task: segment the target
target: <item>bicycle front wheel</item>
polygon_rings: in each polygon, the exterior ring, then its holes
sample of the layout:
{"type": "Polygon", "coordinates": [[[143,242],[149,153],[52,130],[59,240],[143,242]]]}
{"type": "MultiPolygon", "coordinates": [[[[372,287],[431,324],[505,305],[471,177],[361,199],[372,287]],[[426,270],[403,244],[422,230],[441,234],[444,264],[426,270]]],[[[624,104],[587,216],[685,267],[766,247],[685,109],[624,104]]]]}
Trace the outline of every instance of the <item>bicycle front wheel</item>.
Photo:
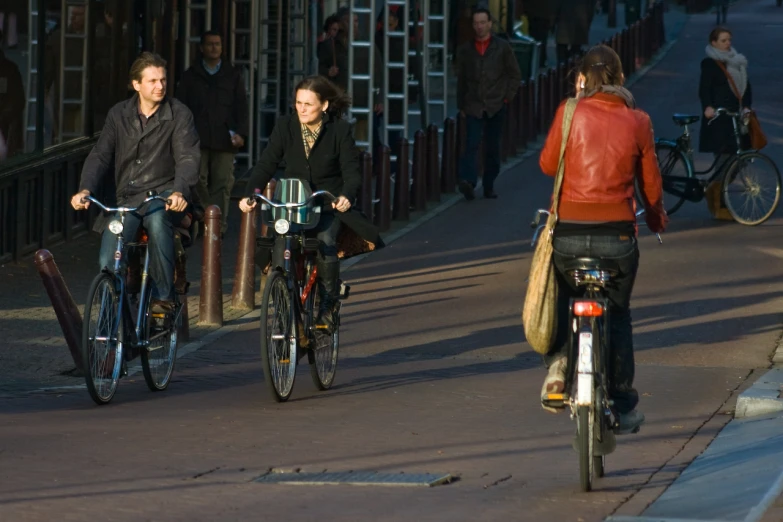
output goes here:
{"type": "Polygon", "coordinates": [[[145,325],[144,329],[146,340],[150,343],[141,349],[141,364],[146,383],[151,391],[163,391],[168,387],[173,373],[178,345],[178,333],[181,326],[181,306],[175,296],[174,309],[171,313],[153,313],[151,309],[151,297],[153,293],[152,283],[148,292],[149,297],[145,306],[145,325]]]}
{"type": "MultiPolygon", "coordinates": [[[[319,390],[327,390],[332,386],[336,373],[338,357],[339,341],[339,310],[336,315],[338,319],[332,332],[315,330],[315,346],[311,350],[309,361],[310,365],[310,372],[314,383],[319,390]]],[[[315,290],[315,295],[311,301],[312,305],[311,317],[315,317],[320,306],[320,302],[322,298],[323,288],[319,281],[315,290]]]]}
{"type": "Polygon", "coordinates": [[[757,152],[744,153],[734,159],[726,171],[723,181],[723,197],[727,208],[736,221],[742,224],[752,226],[758,225],[769,219],[776,210],[780,200],[781,184],[780,174],[775,164],[769,157],[757,152]]]}
{"type": "Polygon", "coordinates": [[[114,276],[106,273],[101,273],[94,279],[88,292],[84,313],[81,358],[88,392],[96,404],[101,405],[107,404],[112,400],[117,388],[122,364],[123,348],[123,327],[120,306],[120,294],[118,293],[114,276]]]}
{"type": "Polygon", "coordinates": [[[289,399],[292,392],[295,379],[297,360],[297,342],[295,331],[293,301],[285,278],[281,272],[274,270],[268,274],[261,306],[260,328],[262,364],[266,386],[273,397],[277,402],[283,402],[289,399]]]}

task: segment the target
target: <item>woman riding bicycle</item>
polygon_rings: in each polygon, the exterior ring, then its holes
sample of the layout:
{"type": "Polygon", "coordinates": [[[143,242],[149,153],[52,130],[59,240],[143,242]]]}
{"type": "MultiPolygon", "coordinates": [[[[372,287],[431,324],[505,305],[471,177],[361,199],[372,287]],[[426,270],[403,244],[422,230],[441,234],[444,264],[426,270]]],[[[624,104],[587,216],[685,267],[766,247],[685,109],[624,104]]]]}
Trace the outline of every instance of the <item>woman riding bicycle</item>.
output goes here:
{"type": "MultiPolygon", "coordinates": [[[[609,392],[619,419],[621,433],[631,431],[642,424],[644,416],[635,410],[639,393],[633,388],[634,370],[633,344],[629,303],[638,266],[639,253],[637,249],[634,186],[636,179],[643,197],[647,224],[653,232],[663,231],[668,221],[662,203],[662,182],[656,158],[652,125],[648,115],[635,107],[633,96],[623,87],[624,79],[620,58],[610,47],[599,45],[589,50],[583,58],[577,79],[577,104],[564,154],[564,173],[559,210],[559,221],[554,231],[553,244],[558,286],[558,330],[553,349],[544,358],[549,370],[542,389],[542,399],[549,393],[564,393],[565,383],[569,306],[570,299],[578,296],[574,281],[564,275],[564,262],[575,257],[599,257],[615,260],[620,270],[606,291],[610,303],[609,392]]],[[[544,173],[553,177],[558,169],[565,103],[559,107],[540,157],[540,166],[544,173]]]]}
{"type": "MultiPolygon", "coordinates": [[[[263,190],[275,174],[281,162],[285,161],[285,178],[295,178],[309,182],[313,191],[324,190],[337,196],[330,211],[324,209],[317,228],[312,231],[322,244],[318,264],[318,274],[326,293],[322,300],[317,321],[317,326],[331,330],[335,324],[334,307],[339,297],[339,267],[337,238],[342,223],[376,248],[384,246],[377,229],[361,214],[352,210],[361,185],[359,152],[353,140],[351,126],[340,117],[350,105],[350,100],[342,91],[322,75],[304,78],[295,88],[295,113],[278,119],[267,145],[254,169],[247,185],[250,194],[257,189],[263,190]]],[[[248,204],[247,198],[241,198],[239,205],[242,212],[251,212],[257,203],[248,204]]]]}

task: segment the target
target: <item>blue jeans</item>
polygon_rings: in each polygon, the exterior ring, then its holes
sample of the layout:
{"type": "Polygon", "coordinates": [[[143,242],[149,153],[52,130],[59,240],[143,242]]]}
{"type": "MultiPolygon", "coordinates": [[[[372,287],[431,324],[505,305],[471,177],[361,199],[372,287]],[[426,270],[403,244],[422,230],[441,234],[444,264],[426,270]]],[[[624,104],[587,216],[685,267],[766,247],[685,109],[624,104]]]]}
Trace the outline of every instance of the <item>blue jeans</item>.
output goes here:
{"type": "Polygon", "coordinates": [[[483,133],[484,155],[484,170],[483,185],[485,192],[494,189],[494,182],[499,173],[501,162],[502,135],[506,114],[505,106],[493,116],[484,115],[481,119],[466,114],[466,149],[460,165],[460,179],[466,181],[475,187],[477,183],[477,162],[479,146],[483,133]]]}
{"type": "Polygon", "coordinates": [[[639,253],[636,238],[628,236],[586,236],[555,236],[553,243],[554,252],[553,259],[557,274],[558,292],[558,331],[553,349],[544,358],[547,366],[568,353],[569,332],[568,323],[570,298],[580,297],[583,293],[583,289],[578,289],[572,279],[564,275],[564,263],[575,257],[597,257],[611,259],[619,265],[619,272],[606,289],[606,295],[610,302],[608,371],[609,375],[609,393],[614,402],[617,413],[622,414],[627,413],[634,409],[638,403],[638,393],[633,387],[635,371],[630,304],[630,298],[638,269],[639,253]]]}
{"type": "MultiPolygon", "coordinates": [[[[153,200],[141,208],[138,212],[126,214],[124,223],[123,238],[126,243],[135,241],[139,227],[142,223],[148,234],[148,247],[150,255],[150,275],[154,283],[156,291],[152,297],[164,300],[173,300],[173,286],[175,259],[174,236],[172,221],[175,213],[165,211],[165,204],[158,200],[153,200]]],[[[107,222],[107,227],[103,232],[99,258],[100,267],[113,268],[117,241],[116,235],[109,231],[107,222]]]]}

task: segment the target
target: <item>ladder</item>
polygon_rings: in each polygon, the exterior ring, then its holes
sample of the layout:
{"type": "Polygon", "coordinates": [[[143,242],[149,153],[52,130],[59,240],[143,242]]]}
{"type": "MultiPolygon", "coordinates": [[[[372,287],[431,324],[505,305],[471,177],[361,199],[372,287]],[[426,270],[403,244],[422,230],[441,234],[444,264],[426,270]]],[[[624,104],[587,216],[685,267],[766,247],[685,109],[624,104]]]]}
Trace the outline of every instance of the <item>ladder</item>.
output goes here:
{"type": "MultiPolygon", "coordinates": [[[[255,97],[255,73],[256,53],[258,45],[258,38],[257,25],[252,22],[256,19],[257,0],[232,0],[230,16],[230,60],[233,65],[242,71],[242,76],[245,83],[245,90],[251,104],[255,97]]],[[[249,110],[248,136],[243,136],[246,142],[247,152],[239,152],[236,156],[237,165],[245,170],[253,166],[254,140],[254,124],[253,111],[249,110]]]]}
{"type": "Polygon", "coordinates": [[[295,86],[309,74],[310,68],[309,56],[311,52],[312,45],[308,37],[309,29],[309,11],[308,0],[287,0],[287,19],[289,31],[287,49],[289,54],[287,63],[288,67],[287,88],[289,99],[289,109],[294,106],[293,93],[295,86]]]}
{"type": "Polygon", "coordinates": [[[366,122],[367,130],[367,140],[356,140],[357,146],[362,147],[371,152],[374,141],[374,133],[373,124],[375,115],[373,109],[375,94],[374,82],[375,60],[375,46],[376,2],[372,0],[350,0],[349,6],[348,63],[349,72],[347,90],[354,98],[353,94],[363,88],[367,93],[367,106],[352,105],[349,111],[349,120],[355,124],[360,121],[366,122]],[[369,33],[366,39],[360,40],[359,35],[355,34],[353,20],[354,15],[358,17],[360,27],[365,27],[369,33]],[[357,67],[361,58],[357,57],[356,49],[366,49],[365,58],[361,68],[366,73],[356,73],[357,67]],[[362,17],[367,18],[363,22],[362,17]]]}
{"type": "Polygon", "coordinates": [[[185,0],[185,39],[186,43],[184,51],[184,69],[189,68],[200,43],[201,32],[212,29],[212,0],[185,0]],[[201,19],[199,20],[197,13],[200,13],[201,19]],[[196,23],[194,31],[194,19],[196,23]]]}
{"type": "Polygon", "coordinates": [[[409,105],[408,115],[415,120],[414,126],[409,123],[409,130],[426,129],[426,101],[424,97],[423,84],[425,80],[424,69],[424,50],[422,34],[426,25],[426,20],[423,16],[422,4],[429,0],[412,0],[409,4],[408,36],[409,40],[408,60],[409,64],[408,87],[417,91],[417,105],[409,105]],[[415,46],[410,47],[410,38],[415,42],[415,46]],[[411,67],[410,62],[417,64],[417,67],[411,67]],[[411,7],[415,17],[410,16],[411,7]]]}
{"type": "Polygon", "coordinates": [[[87,66],[88,59],[87,32],[90,25],[90,11],[87,0],[66,0],[62,2],[60,35],[59,80],[58,128],[57,139],[60,144],[70,139],[85,136],[87,125],[85,107],[88,89],[87,66]],[[84,11],[84,24],[81,33],[74,33],[69,31],[71,17],[75,9],[81,7],[84,11]],[[66,77],[70,77],[76,74],[80,75],[80,88],[78,97],[67,97],[76,93],[66,92],[66,77]],[[81,60],[74,65],[67,65],[66,58],[69,57],[72,62],[77,56],[69,56],[69,41],[80,41],[81,60]],[[81,116],[73,122],[77,128],[65,129],[65,113],[74,114],[78,112],[81,116]],[[66,107],[75,108],[75,110],[66,111],[66,107]]]}
{"type": "Polygon", "coordinates": [[[255,129],[255,145],[254,150],[258,158],[266,146],[276,121],[281,112],[282,94],[282,35],[283,31],[282,16],[282,0],[259,0],[260,4],[258,24],[260,35],[257,39],[258,45],[257,55],[258,65],[255,90],[257,99],[251,99],[251,105],[257,103],[255,129]]]}
{"type": "Polygon", "coordinates": [[[383,13],[383,61],[385,65],[383,69],[383,89],[385,94],[383,103],[384,117],[381,131],[384,144],[388,145],[392,150],[392,162],[396,161],[396,143],[389,143],[389,131],[399,131],[404,138],[410,139],[409,124],[409,118],[410,112],[407,89],[410,76],[409,59],[410,55],[408,30],[410,15],[410,9],[409,0],[388,0],[383,13]],[[403,84],[403,92],[391,92],[390,87],[390,75],[391,71],[401,71],[403,76],[406,80],[403,84]],[[403,55],[403,61],[390,61],[390,44],[402,40],[403,55]],[[397,31],[389,31],[389,9],[388,8],[396,5],[399,23],[397,31]],[[402,109],[400,114],[391,114],[389,100],[398,100],[402,102],[402,109]]]}
{"type": "Polygon", "coordinates": [[[443,123],[448,116],[448,91],[449,83],[448,66],[450,59],[447,46],[449,26],[448,14],[449,10],[449,0],[423,0],[423,19],[425,20],[423,38],[423,51],[422,60],[423,70],[422,79],[424,83],[422,92],[426,101],[424,119],[427,124],[435,122],[438,126],[439,132],[443,133],[443,123]]]}
{"type": "Polygon", "coordinates": [[[28,35],[28,71],[26,84],[27,88],[27,100],[24,117],[25,127],[25,152],[31,152],[36,149],[37,130],[38,85],[36,80],[39,76],[38,63],[39,65],[39,46],[42,36],[38,32],[38,18],[39,14],[38,10],[39,2],[36,0],[29,0],[28,35]]]}

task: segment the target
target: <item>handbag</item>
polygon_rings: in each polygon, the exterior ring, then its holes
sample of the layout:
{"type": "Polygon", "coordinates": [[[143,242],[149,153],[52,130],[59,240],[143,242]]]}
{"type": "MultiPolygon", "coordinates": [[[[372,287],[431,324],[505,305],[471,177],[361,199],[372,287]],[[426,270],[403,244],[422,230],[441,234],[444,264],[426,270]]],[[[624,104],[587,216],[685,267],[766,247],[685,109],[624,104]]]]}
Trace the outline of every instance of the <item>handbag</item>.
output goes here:
{"type": "Polygon", "coordinates": [[[574,113],[578,100],[570,97],[566,102],[562,127],[562,139],[558,167],[554,183],[552,210],[536,245],[530,269],[529,281],[522,312],[522,320],[526,338],[533,350],[540,354],[546,354],[552,347],[557,329],[557,285],[554,265],[552,261],[553,251],[553,232],[558,219],[558,210],[564,172],[564,155],[574,113]]]}
{"type": "MultiPolygon", "coordinates": [[[[767,145],[767,138],[761,127],[760,123],[754,111],[751,111],[748,117],[747,128],[747,132],[749,136],[751,148],[755,150],[760,150],[767,145]]],[[[729,73],[724,63],[716,60],[716,62],[723,71],[726,76],[735,95],[738,98],[740,109],[742,108],[742,98],[733,79],[729,73]]]]}

